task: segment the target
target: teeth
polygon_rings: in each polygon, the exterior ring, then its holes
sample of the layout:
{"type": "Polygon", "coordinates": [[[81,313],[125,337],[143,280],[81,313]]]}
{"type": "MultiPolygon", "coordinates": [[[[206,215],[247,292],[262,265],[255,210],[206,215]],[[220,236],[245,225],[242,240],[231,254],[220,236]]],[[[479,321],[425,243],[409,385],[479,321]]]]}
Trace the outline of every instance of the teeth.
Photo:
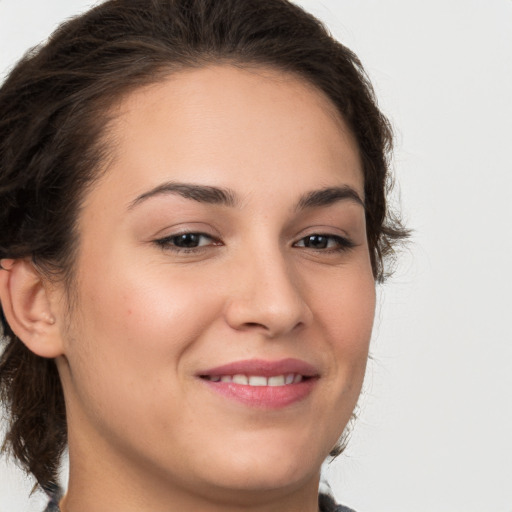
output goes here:
{"type": "Polygon", "coordinates": [[[284,386],[285,384],[285,378],[282,374],[281,376],[275,376],[268,378],[268,385],[271,386],[284,386]]]}
{"type": "Polygon", "coordinates": [[[246,375],[238,374],[237,374],[232,377],[232,381],[233,383],[246,385],[250,383],[249,382],[248,379],[246,375]]]}
{"type": "Polygon", "coordinates": [[[249,379],[249,385],[252,386],[266,386],[268,385],[267,378],[262,376],[250,376],[249,379]]]}
{"type": "Polygon", "coordinates": [[[303,379],[302,375],[298,374],[289,374],[272,376],[268,378],[264,376],[249,376],[242,374],[237,374],[233,375],[213,376],[206,376],[207,379],[214,382],[223,382],[254,386],[269,386],[276,387],[298,383],[302,381],[303,379]]]}

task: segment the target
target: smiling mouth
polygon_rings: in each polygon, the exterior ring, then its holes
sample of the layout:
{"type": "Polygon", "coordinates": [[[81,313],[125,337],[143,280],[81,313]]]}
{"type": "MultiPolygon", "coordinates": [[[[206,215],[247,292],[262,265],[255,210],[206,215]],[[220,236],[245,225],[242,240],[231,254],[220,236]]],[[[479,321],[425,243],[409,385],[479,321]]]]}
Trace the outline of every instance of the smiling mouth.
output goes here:
{"type": "Polygon", "coordinates": [[[277,387],[286,386],[299,383],[311,378],[310,377],[295,373],[286,374],[271,376],[238,374],[230,375],[201,375],[200,378],[213,382],[219,382],[258,387],[268,386],[273,387],[277,387]]]}
{"type": "Polygon", "coordinates": [[[237,361],[201,371],[197,375],[210,391],[229,400],[241,403],[245,406],[274,410],[284,408],[303,401],[310,395],[322,376],[316,367],[306,362],[292,357],[275,361],[256,359],[237,361]]]}

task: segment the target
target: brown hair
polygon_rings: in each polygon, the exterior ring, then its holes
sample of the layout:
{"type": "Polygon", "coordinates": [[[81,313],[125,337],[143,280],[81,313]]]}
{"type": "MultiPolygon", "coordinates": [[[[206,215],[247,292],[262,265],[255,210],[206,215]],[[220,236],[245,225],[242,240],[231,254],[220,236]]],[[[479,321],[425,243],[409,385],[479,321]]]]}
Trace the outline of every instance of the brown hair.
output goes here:
{"type": "MultiPolygon", "coordinates": [[[[11,72],[0,91],[0,258],[31,258],[46,275],[70,282],[77,239],[75,225],[82,197],[97,176],[99,164],[108,155],[108,144],[103,143],[107,123],[106,114],[115,102],[135,88],[158,81],[176,69],[202,66],[209,63],[228,62],[237,65],[264,65],[296,74],[325,93],[337,108],[352,131],[358,143],[364,171],[367,235],[375,280],[382,281],[386,275],[383,260],[393,254],[393,244],[407,234],[396,217],[391,215],[386,200],[389,187],[388,158],[393,143],[389,124],[377,107],[372,88],[357,57],[348,49],[333,39],[318,20],[286,0],[109,0],[61,26],[44,46],[29,51],[11,72]]],[[[5,347],[0,358],[0,399],[8,411],[10,423],[4,444],[45,490],[50,491],[55,485],[61,455],[67,440],[65,408],[62,390],[54,361],[36,356],[14,335],[0,309],[5,347]]]]}

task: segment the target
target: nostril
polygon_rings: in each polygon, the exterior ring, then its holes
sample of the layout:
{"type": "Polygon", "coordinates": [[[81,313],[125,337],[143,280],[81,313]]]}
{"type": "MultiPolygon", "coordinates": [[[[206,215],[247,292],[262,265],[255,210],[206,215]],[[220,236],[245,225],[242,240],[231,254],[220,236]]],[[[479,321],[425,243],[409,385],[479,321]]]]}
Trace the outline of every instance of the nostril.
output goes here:
{"type": "MultiPolygon", "coordinates": [[[[270,321],[268,326],[263,323],[253,322],[245,322],[241,327],[243,331],[243,329],[261,329],[265,331],[272,331],[272,324],[270,321]]],[[[295,330],[299,327],[303,325],[303,322],[298,322],[293,328],[293,330],[295,330]]]]}
{"type": "Polygon", "coordinates": [[[284,333],[296,332],[309,323],[311,314],[308,306],[299,294],[286,289],[280,293],[269,293],[269,288],[262,285],[256,287],[244,296],[233,296],[227,301],[225,309],[225,319],[229,326],[238,331],[246,331],[259,332],[264,335],[273,338],[284,333]]]}

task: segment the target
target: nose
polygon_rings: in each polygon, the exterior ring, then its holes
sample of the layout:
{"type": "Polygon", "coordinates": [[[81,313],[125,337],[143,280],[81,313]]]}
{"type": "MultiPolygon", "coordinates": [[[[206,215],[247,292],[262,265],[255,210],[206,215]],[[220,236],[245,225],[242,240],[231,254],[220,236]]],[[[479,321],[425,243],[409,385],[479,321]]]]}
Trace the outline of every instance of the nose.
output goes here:
{"type": "Polygon", "coordinates": [[[264,254],[260,252],[249,259],[245,258],[242,264],[234,266],[230,274],[232,284],[230,296],[227,301],[225,316],[227,323],[234,329],[242,331],[259,331],[269,338],[274,338],[296,330],[306,325],[311,321],[312,313],[306,301],[305,290],[301,289],[301,283],[299,277],[290,264],[283,256],[279,250],[264,254]]]}

